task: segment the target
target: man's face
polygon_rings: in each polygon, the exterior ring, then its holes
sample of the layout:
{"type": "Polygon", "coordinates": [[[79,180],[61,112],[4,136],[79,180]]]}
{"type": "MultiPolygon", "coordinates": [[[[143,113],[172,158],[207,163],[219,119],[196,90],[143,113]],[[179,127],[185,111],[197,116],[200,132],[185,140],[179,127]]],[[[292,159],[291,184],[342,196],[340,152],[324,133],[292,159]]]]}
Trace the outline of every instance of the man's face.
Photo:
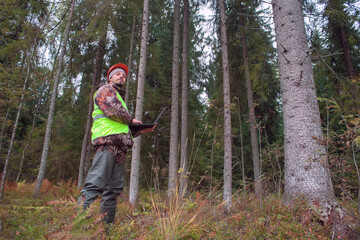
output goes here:
{"type": "Polygon", "coordinates": [[[125,73],[120,71],[121,72],[117,72],[111,77],[110,82],[110,83],[115,84],[119,84],[119,83],[123,85],[125,84],[126,80],[126,75],[125,73]]]}

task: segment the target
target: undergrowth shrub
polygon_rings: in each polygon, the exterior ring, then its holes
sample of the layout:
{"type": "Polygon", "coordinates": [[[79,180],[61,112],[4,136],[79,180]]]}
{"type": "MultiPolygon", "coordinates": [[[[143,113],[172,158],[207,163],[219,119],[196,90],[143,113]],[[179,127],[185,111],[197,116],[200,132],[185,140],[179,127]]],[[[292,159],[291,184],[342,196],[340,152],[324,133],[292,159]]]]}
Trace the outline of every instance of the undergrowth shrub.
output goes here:
{"type": "Polygon", "coordinates": [[[293,207],[286,206],[281,203],[281,200],[274,196],[269,196],[260,201],[252,195],[248,195],[234,206],[234,215],[229,219],[229,224],[235,227],[241,226],[241,238],[246,239],[320,239],[329,237],[330,230],[328,226],[323,226],[319,220],[320,218],[310,210],[305,201],[301,200],[297,200],[293,207]]]}
{"type": "Polygon", "coordinates": [[[166,192],[142,191],[138,207],[134,208],[128,203],[126,194],[120,197],[117,207],[117,212],[114,224],[109,227],[102,222],[99,213],[100,198],[94,202],[87,211],[83,212],[81,207],[77,203],[78,190],[75,182],[69,181],[53,185],[48,181],[46,188],[39,199],[32,198],[33,184],[21,182],[7,190],[4,200],[0,204],[0,218],[4,224],[4,230],[0,235],[0,239],[142,239],[146,240],[161,239],[289,239],[331,239],[331,232],[329,226],[321,224],[317,215],[310,211],[305,202],[300,200],[292,207],[284,206],[278,196],[272,195],[264,197],[261,201],[252,194],[237,193],[233,195],[234,204],[231,214],[226,214],[221,201],[221,191],[211,194],[204,192],[190,192],[186,198],[181,199],[176,196],[170,201],[166,192]]]}

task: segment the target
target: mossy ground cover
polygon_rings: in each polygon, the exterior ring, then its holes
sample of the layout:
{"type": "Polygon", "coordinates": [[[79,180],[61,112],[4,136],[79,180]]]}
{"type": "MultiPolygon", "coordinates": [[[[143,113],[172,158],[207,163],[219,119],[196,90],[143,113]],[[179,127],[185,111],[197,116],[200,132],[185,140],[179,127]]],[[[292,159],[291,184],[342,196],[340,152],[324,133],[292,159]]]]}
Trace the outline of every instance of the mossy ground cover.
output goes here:
{"type": "Polygon", "coordinates": [[[127,201],[127,193],[122,194],[117,207],[117,216],[113,226],[106,226],[102,221],[98,212],[100,201],[96,201],[86,212],[82,212],[77,203],[78,191],[74,182],[63,182],[56,185],[46,182],[38,199],[32,197],[33,184],[22,183],[8,184],[5,190],[5,197],[0,203],[0,216],[2,227],[0,239],[160,239],[290,239],[331,239],[331,229],[321,223],[315,215],[309,211],[304,202],[300,201],[292,208],[283,205],[277,196],[271,195],[264,197],[261,201],[250,194],[244,195],[239,193],[233,195],[234,206],[230,215],[225,213],[218,193],[212,194],[197,192],[192,193],[186,198],[179,202],[176,198],[172,201],[168,201],[165,193],[155,193],[147,190],[141,193],[138,206],[134,209],[127,201]]]}

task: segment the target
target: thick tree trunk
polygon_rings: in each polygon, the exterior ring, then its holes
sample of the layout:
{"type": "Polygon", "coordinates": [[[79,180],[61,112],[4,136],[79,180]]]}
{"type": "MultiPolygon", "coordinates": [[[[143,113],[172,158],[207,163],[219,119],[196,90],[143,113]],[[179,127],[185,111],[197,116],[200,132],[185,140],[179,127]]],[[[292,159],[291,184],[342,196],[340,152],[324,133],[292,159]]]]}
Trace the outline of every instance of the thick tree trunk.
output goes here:
{"type": "Polygon", "coordinates": [[[224,0],[219,0],[220,14],[220,22],[221,40],[222,60],[223,82],[224,108],[224,179],[223,198],[225,205],[226,210],[229,214],[232,206],[232,151],[231,128],[231,120],[230,83],[229,69],[228,58],[227,37],[226,28],[225,7],[224,0]]]}
{"type": "Polygon", "coordinates": [[[172,73],[172,89],[171,112],[170,139],[169,158],[169,165],[168,188],[168,195],[172,197],[175,192],[177,187],[178,157],[178,142],[179,108],[179,59],[180,37],[180,0],[175,0],[174,15],[174,22],[173,45],[172,73]]]}
{"type": "MultiPolygon", "coordinates": [[[[148,33],[149,17],[149,0],[144,0],[143,16],[142,23],[141,45],[140,52],[140,57],[138,77],[137,96],[135,118],[138,120],[142,120],[143,111],[144,93],[144,88],[146,64],[147,42],[148,33]]],[[[139,180],[140,164],[141,136],[135,138],[132,154],[131,173],[130,180],[130,186],[129,201],[132,206],[136,205],[139,191],[139,180]]]]}
{"type": "Polygon", "coordinates": [[[284,190],[283,203],[292,204],[298,198],[303,198],[321,214],[321,218],[325,221],[331,219],[332,224],[336,237],[344,237],[352,240],[357,233],[355,224],[358,220],[337,204],[335,197],[326,155],[326,146],[322,144],[323,136],[320,117],[310,56],[310,52],[308,48],[301,2],[297,0],[272,0],[273,8],[278,58],[283,107],[284,131],[285,175],[284,179],[285,183],[284,190]]]}
{"type": "Polygon", "coordinates": [[[180,173],[180,188],[179,192],[181,197],[185,195],[187,187],[188,177],[187,179],[188,173],[187,175],[188,167],[188,35],[189,13],[189,5],[188,0],[184,0],[183,15],[183,39],[182,71],[182,89],[181,120],[181,148],[180,163],[180,167],[182,170],[180,173]]]}
{"type": "Polygon", "coordinates": [[[96,56],[96,60],[93,75],[92,83],[92,87],[90,93],[90,97],[88,107],[87,121],[84,134],[81,153],[78,178],[78,188],[82,187],[84,183],[84,165],[87,154],[87,149],[89,144],[92,118],[93,105],[94,105],[93,95],[94,95],[97,83],[98,83],[101,76],[101,67],[103,59],[105,53],[104,49],[105,47],[106,35],[107,31],[105,31],[105,35],[100,38],[97,49],[96,56]]]}
{"type": "Polygon", "coordinates": [[[334,201],[334,193],[328,166],[326,159],[326,151],[325,146],[319,143],[323,137],[318,104],[316,94],[312,67],[307,42],[304,24],[304,20],[300,1],[296,0],[273,0],[273,7],[278,56],[283,107],[284,129],[285,163],[285,185],[283,201],[288,204],[292,203],[297,197],[305,197],[310,204],[319,204],[321,208],[326,206],[334,201]]]}
{"type": "Polygon", "coordinates": [[[132,31],[131,35],[130,46],[129,58],[128,63],[128,70],[129,74],[126,77],[126,90],[125,101],[126,105],[128,105],[129,99],[130,80],[131,72],[132,63],[133,51],[134,40],[135,32],[136,20],[136,16],[134,16],[133,19],[132,31]]]}
{"type": "Polygon", "coordinates": [[[55,105],[58,88],[61,71],[63,60],[65,54],[66,44],[68,39],[74,8],[75,4],[75,0],[72,0],[72,4],[69,16],[68,21],[67,27],[65,31],[65,36],[63,40],[59,60],[56,78],[55,78],[49,110],[49,114],[48,119],[45,135],[44,143],[41,160],[38,175],[33,194],[36,199],[39,195],[42,183],[44,179],[48,154],[50,142],[52,126],[55,109],[55,105]]]}

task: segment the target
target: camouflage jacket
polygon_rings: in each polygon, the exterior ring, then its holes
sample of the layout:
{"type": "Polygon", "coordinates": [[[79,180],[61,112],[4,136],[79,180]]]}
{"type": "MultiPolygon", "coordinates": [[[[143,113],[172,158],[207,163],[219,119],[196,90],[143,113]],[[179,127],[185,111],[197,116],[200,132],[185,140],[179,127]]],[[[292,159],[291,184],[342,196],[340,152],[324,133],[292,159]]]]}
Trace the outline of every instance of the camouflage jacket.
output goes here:
{"type": "MultiPolygon", "coordinates": [[[[120,88],[122,87],[115,84],[107,84],[105,85],[100,85],[96,94],[95,98],[95,102],[98,107],[104,112],[105,116],[115,121],[121,122],[127,124],[131,123],[132,119],[133,119],[131,115],[123,106],[121,102],[117,97],[117,91],[124,100],[125,91],[120,88]]],[[[139,132],[132,132],[130,130],[128,134],[118,134],[101,137],[94,139],[92,142],[95,152],[103,150],[106,145],[108,150],[115,158],[116,162],[124,162],[126,159],[126,154],[128,150],[132,148],[133,144],[132,136],[137,136],[139,132]]]]}

